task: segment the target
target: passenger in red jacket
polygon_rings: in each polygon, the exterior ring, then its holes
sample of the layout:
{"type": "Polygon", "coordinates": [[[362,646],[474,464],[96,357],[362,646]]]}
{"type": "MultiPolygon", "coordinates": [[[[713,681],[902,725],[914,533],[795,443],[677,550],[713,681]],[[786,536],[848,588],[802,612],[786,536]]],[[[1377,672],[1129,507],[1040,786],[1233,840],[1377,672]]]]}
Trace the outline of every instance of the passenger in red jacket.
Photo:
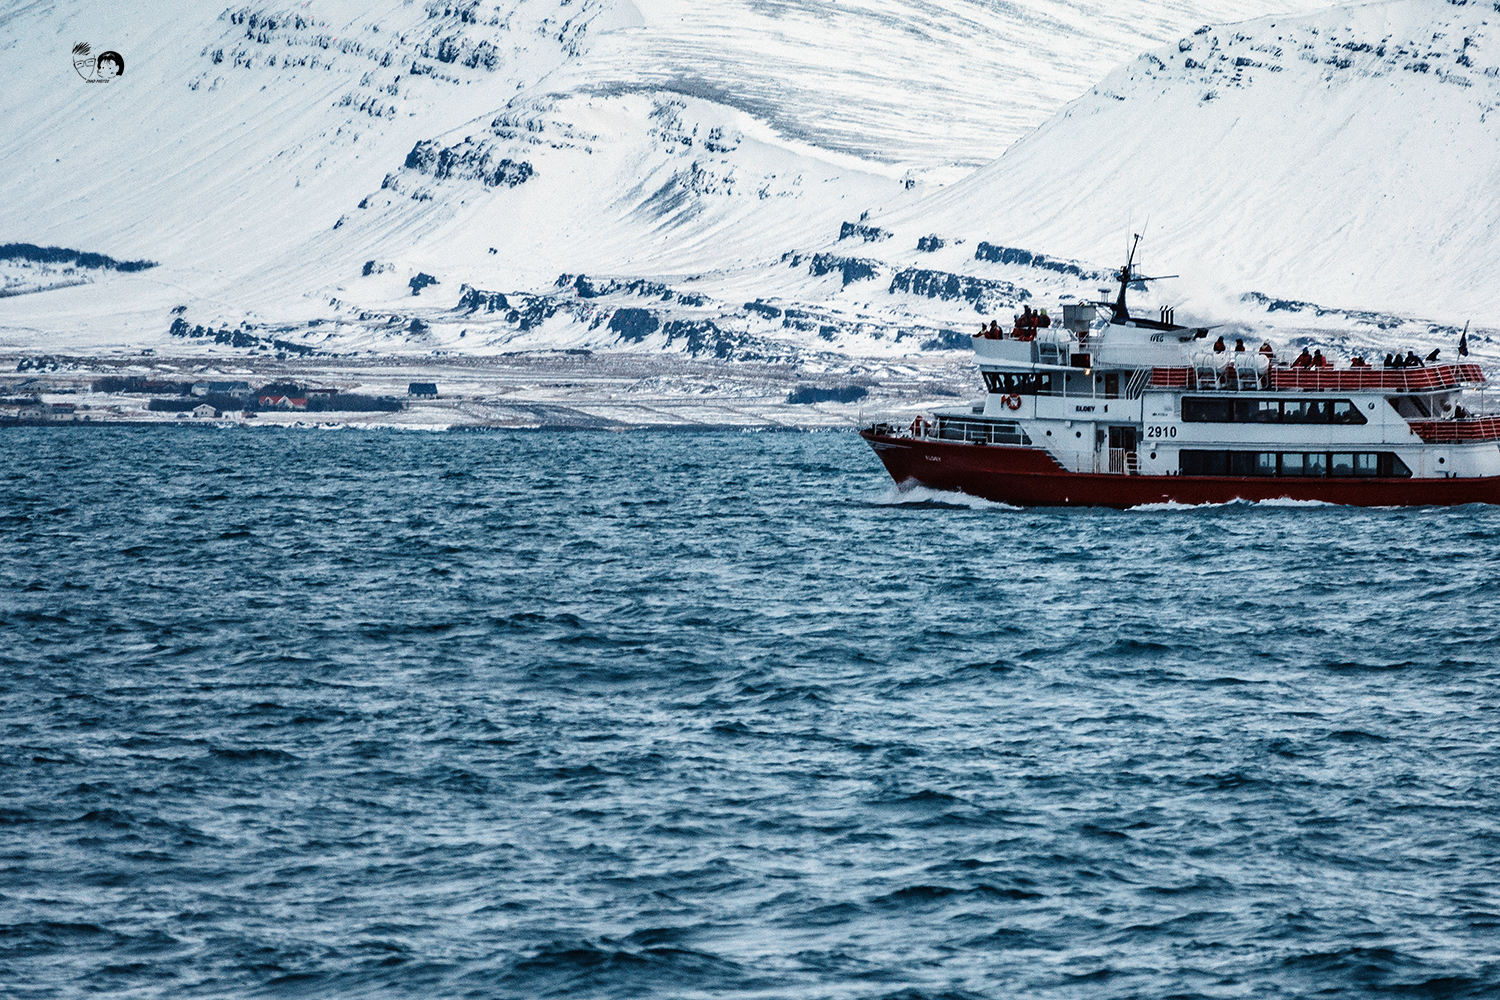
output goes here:
{"type": "Polygon", "coordinates": [[[1023,314],[1016,318],[1014,330],[1015,339],[1026,341],[1034,339],[1037,322],[1037,315],[1033,313],[1028,305],[1023,307],[1023,314]]]}

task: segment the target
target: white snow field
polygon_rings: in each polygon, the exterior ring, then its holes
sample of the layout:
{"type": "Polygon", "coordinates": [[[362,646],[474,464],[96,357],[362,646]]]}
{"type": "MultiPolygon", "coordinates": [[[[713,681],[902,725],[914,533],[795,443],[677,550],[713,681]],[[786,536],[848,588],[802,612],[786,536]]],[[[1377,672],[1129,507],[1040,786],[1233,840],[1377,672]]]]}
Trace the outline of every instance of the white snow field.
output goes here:
{"type": "Polygon", "coordinates": [[[1094,261],[1120,257],[1126,231],[1147,229],[1143,247],[1152,270],[1184,276],[1170,287],[1199,315],[1225,318],[1248,290],[1342,309],[1414,314],[1448,324],[1500,325],[1500,105],[1500,9],[1491,4],[1398,0],[1336,9],[1305,18],[1270,17],[1204,30],[1132,60],[975,174],[881,223],[901,232],[999,233],[1013,245],[1094,261]]]}
{"type": "Polygon", "coordinates": [[[495,0],[272,3],[222,9],[179,3],[110,5],[35,1],[0,11],[0,58],[8,70],[0,148],[0,243],[63,248],[158,266],[128,272],[87,260],[0,260],[0,352],[474,355],[571,348],[674,352],[772,362],[821,354],[892,357],[961,346],[977,321],[1103,287],[1130,231],[1143,231],[1148,268],[1183,275],[1141,294],[1142,307],[1175,302],[1179,315],[1348,342],[1451,341],[1454,325],[1500,326],[1500,302],[1482,278],[1500,265],[1495,213],[1500,62],[1493,5],[1414,0],[1336,8],[1324,2],[980,2],[976,0],[658,0],[495,0]],[[111,83],[85,83],[70,63],[76,42],[122,53],[127,70],[111,83]]]}

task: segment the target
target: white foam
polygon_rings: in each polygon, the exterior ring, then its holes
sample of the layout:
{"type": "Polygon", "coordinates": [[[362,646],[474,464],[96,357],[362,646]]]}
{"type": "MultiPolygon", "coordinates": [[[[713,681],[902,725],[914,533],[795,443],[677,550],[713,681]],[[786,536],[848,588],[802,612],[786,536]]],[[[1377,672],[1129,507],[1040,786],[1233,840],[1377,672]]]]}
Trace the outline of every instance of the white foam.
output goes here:
{"type": "Polygon", "coordinates": [[[1131,512],[1182,512],[1218,508],[1248,503],[1242,499],[1236,498],[1232,501],[1195,504],[1189,504],[1176,501],[1166,501],[1137,505],[1126,509],[1131,512]]]}
{"type": "Polygon", "coordinates": [[[1209,502],[1198,504],[1191,504],[1174,501],[1168,501],[1137,505],[1127,509],[1132,512],[1183,512],[1222,508],[1233,506],[1247,506],[1281,508],[1335,507],[1340,505],[1322,500],[1301,500],[1284,497],[1253,501],[1237,498],[1223,502],[1209,502]]]}
{"type": "Polygon", "coordinates": [[[1255,502],[1255,506],[1270,507],[1289,507],[1293,508],[1314,507],[1335,507],[1341,505],[1326,501],[1316,500],[1300,500],[1289,498],[1273,498],[1255,502]]]}
{"type": "Polygon", "coordinates": [[[919,504],[937,504],[969,508],[975,510],[995,510],[1018,511],[1024,508],[969,495],[961,492],[938,490],[918,485],[904,486],[891,483],[873,502],[885,506],[899,506],[919,504]]]}

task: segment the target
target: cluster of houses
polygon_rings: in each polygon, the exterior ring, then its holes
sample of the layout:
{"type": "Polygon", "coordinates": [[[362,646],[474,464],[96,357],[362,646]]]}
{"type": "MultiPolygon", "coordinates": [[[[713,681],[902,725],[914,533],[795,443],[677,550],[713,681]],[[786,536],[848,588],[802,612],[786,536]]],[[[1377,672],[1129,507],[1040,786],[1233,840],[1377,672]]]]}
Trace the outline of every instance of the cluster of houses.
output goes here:
{"type": "Polygon", "coordinates": [[[20,406],[12,413],[0,413],[0,421],[28,423],[53,422],[91,422],[92,414],[82,412],[75,403],[50,403],[34,400],[20,406]]]}
{"type": "MultiPolygon", "coordinates": [[[[176,413],[178,419],[215,419],[237,411],[251,415],[258,411],[307,411],[311,400],[313,410],[367,408],[347,405],[365,398],[343,396],[340,390],[332,388],[307,388],[296,394],[275,392],[275,385],[259,390],[253,389],[249,381],[204,381],[191,384],[189,395],[203,401],[189,408],[180,405],[160,406],[154,401],[150,409],[176,413]]],[[[91,407],[68,402],[47,402],[35,397],[26,399],[0,400],[0,423],[13,424],[92,422],[97,418],[108,419],[107,415],[87,412],[91,407]]],[[[412,398],[437,398],[437,383],[409,383],[408,396],[412,398]]],[[[180,383],[179,392],[188,387],[180,383]]],[[[390,407],[400,406],[392,400],[390,407]]]]}
{"type": "MultiPolygon", "coordinates": [[[[191,395],[197,397],[228,397],[243,403],[246,409],[273,410],[307,410],[308,399],[320,396],[332,397],[339,394],[339,390],[330,388],[305,389],[301,395],[256,392],[248,381],[208,381],[194,383],[191,388],[191,395]]],[[[215,407],[205,403],[188,411],[195,417],[216,415],[215,407]]]]}
{"type": "Polygon", "coordinates": [[[191,395],[200,397],[210,395],[249,396],[252,392],[250,384],[246,381],[207,381],[194,383],[191,388],[191,395]]]}
{"type": "MultiPolygon", "coordinates": [[[[340,394],[340,390],[332,388],[309,388],[300,396],[285,394],[261,394],[256,397],[259,409],[279,409],[304,410],[308,408],[308,400],[317,397],[332,397],[340,394]]],[[[192,384],[191,395],[199,397],[214,395],[249,399],[255,393],[247,381],[206,381],[192,384]]],[[[408,388],[408,396],[415,398],[436,398],[438,394],[436,383],[411,382],[408,388]]]]}

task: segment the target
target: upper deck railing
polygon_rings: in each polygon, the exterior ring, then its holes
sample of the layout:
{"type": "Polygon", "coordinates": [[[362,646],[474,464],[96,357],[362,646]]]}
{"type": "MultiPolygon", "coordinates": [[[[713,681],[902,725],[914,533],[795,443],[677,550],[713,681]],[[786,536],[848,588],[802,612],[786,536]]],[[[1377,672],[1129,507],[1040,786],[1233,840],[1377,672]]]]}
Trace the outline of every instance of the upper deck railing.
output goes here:
{"type": "Polygon", "coordinates": [[[1183,388],[1199,391],[1261,390],[1266,391],[1385,391],[1399,393],[1415,393],[1436,391],[1484,382],[1485,378],[1477,364],[1437,364],[1415,368],[1392,369],[1376,368],[1297,368],[1272,366],[1252,377],[1247,370],[1243,379],[1233,364],[1218,368],[1197,368],[1186,366],[1153,369],[1150,385],[1159,388],[1183,388]]]}
{"type": "Polygon", "coordinates": [[[1436,364],[1415,368],[1392,369],[1360,368],[1339,369],[1333,368],[1270,368],[1270,381],[1273,389],[1296,389],[1312,391],[1388,390],[1398,392],[1418,392],[1438,390],[1484,382],[1485,378],[1477,364],[1464,363],[1460,364],[1436,364]]]}
{"type": "Polygon", "coordinates": [[[1411,420],[1407,422],[1413,431],[1426,443],[1460,443],[1464,442],[1500,440],[1500,416],[1480,416],[1454,419],[1434,420],[1411,420]]]}

